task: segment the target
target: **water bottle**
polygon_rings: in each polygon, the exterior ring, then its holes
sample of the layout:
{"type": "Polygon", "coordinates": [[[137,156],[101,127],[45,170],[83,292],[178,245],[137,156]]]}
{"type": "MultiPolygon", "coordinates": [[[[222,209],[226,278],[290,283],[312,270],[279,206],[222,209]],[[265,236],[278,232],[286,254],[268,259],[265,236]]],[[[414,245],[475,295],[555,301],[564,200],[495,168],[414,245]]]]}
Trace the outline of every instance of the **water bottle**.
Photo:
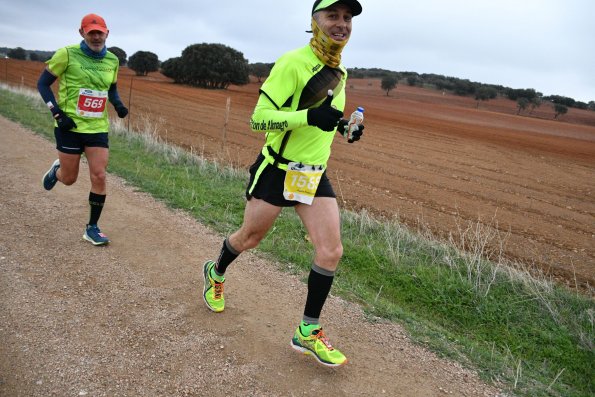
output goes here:
{"type": "Polygon", "coordinates": [[[350,119],[347,126],[348,131],[347,132],[346,137],[349,143],[353,142],[352,135],[354,131],[357,131],[359,125],[363,124],[364,116],[364,107],[358,107],[351,115],[350,119]]]}

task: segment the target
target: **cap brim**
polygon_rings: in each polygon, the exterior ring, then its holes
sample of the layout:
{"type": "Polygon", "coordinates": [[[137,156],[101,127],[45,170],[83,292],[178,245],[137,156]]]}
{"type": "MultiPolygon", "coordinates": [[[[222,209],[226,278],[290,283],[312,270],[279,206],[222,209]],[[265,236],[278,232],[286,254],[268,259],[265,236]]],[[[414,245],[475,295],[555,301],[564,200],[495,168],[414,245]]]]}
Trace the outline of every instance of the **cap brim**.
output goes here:
{"type": "Polygon", "coordinates": [[[108,30],[107,28],[100,25],[90,25],[84,28],[83,29],[85,33],[88,33],[92,31],[100,31],[107,34],[108,30]]]}
{"type": "Polygon", "coordinates": [[[318,5],[314,11],[313,9],[313,13],[319,11],[326,9],[333,5],[337,3],[341,3],[347,5],[351,9],[353,17],[359,15],[362,13],[362,7],[358,0],[337,0],[333,1],[323,0],[318,5]]]}
{"type": "Polygon", "coordinates": [[[355,16],[360,15],[362,12],[362,7],[358,0],[340,0],[339,3],[343,3],[347,5],[351,8],[352,12],[352,15],[355,16]]]}

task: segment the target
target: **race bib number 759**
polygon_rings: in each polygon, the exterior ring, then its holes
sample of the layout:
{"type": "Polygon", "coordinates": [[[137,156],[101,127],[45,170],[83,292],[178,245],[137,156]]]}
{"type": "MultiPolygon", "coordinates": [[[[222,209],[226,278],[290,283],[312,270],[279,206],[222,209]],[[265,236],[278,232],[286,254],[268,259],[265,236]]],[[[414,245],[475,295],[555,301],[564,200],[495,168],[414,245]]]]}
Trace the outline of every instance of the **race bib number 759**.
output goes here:
{"type": "Polygon", "coordinates": [[[105,109],[108,98],[108,93],[105,91],[98,91],[82,88],[79,90],[79,96],[77,106],[77,114],[84,117],[97,118],[102,117],[105,109]]]}

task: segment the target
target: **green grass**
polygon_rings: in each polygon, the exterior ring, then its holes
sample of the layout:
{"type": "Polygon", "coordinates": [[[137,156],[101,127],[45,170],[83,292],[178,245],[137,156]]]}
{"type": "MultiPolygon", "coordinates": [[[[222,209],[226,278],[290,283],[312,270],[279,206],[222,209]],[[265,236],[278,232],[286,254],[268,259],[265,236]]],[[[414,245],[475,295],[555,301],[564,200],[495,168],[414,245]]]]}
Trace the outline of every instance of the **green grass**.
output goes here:
{"type": "MultiPolygon", "coordinates": [[[[357,214],[342,210],[342,229],[345,252],[333,288],[333,293],[361,304],[370,316],[371,321],[378,317],[403,324],[415,341],[477,370],[484,379],[496,384],[512,394],[526,396],[589,396],[595,394],[594,301],[590,298],[530,275],[517,265],[505,263],[496,255],[488,262],[489,253],[484,251],[484,238],[494,238],[485,230],[471,235],[465,245],[470,251],[465,253],[448,244],[412,232],[397,222],[376,220],[364,212],[357,214]]],[[[242,220],[247,172],[222,166],[180,149],[162,144],[149,124],[143,133],[127,133],[121,124],[116,124],[110,138],[110,172],[120,175],[138,188],[151,194],[174,208],[186,210],[201,222],[224,234],[237,229],[242,220]]],[[[306,232],[293,211],[285,210],[259,247],[259,251],[277,260],[282,268],[305,276],[312,260],[312,247],[305,237],[306,232]]],[[[0,89],[0,114],[50,138],[52,127],[48,112],[36,97],[0,89]]]]}

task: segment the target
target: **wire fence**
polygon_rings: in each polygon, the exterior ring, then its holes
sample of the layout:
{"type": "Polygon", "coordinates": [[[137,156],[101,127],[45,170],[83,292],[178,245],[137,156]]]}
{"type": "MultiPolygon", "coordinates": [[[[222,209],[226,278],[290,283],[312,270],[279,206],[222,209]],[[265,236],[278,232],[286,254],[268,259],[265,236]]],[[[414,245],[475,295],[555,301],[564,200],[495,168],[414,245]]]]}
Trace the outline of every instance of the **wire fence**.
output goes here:
{"type": "MultiPolygon", "coordinates": [[[[252,85],[253,93],[248,88],[232,87],[227,90],[206,90],[175,84],[158,73],[147,76],[136,76],[129,68],[121,68],[118,78],[118,89],[121,98],[130,111],[125,123],[128,131],[140,131],[150,123],[162,140],[196,151],[200,151],[207,157],[228,163],[233,166],[244,166],[251,163],[262,144],[262,136],[251,132],[249,125],[250,116],[259,92],[252,85]]],[[[10,59],[0,59],[0,79],[9,85],[36,89],[37,79],[45,67],[45,63],[10,59]]],[[[51,87],[57,96],[58,84],[56,83],[51,87]]],[[[110,117],[117,117],[115,113],[110,108],[110,117]]]]}

